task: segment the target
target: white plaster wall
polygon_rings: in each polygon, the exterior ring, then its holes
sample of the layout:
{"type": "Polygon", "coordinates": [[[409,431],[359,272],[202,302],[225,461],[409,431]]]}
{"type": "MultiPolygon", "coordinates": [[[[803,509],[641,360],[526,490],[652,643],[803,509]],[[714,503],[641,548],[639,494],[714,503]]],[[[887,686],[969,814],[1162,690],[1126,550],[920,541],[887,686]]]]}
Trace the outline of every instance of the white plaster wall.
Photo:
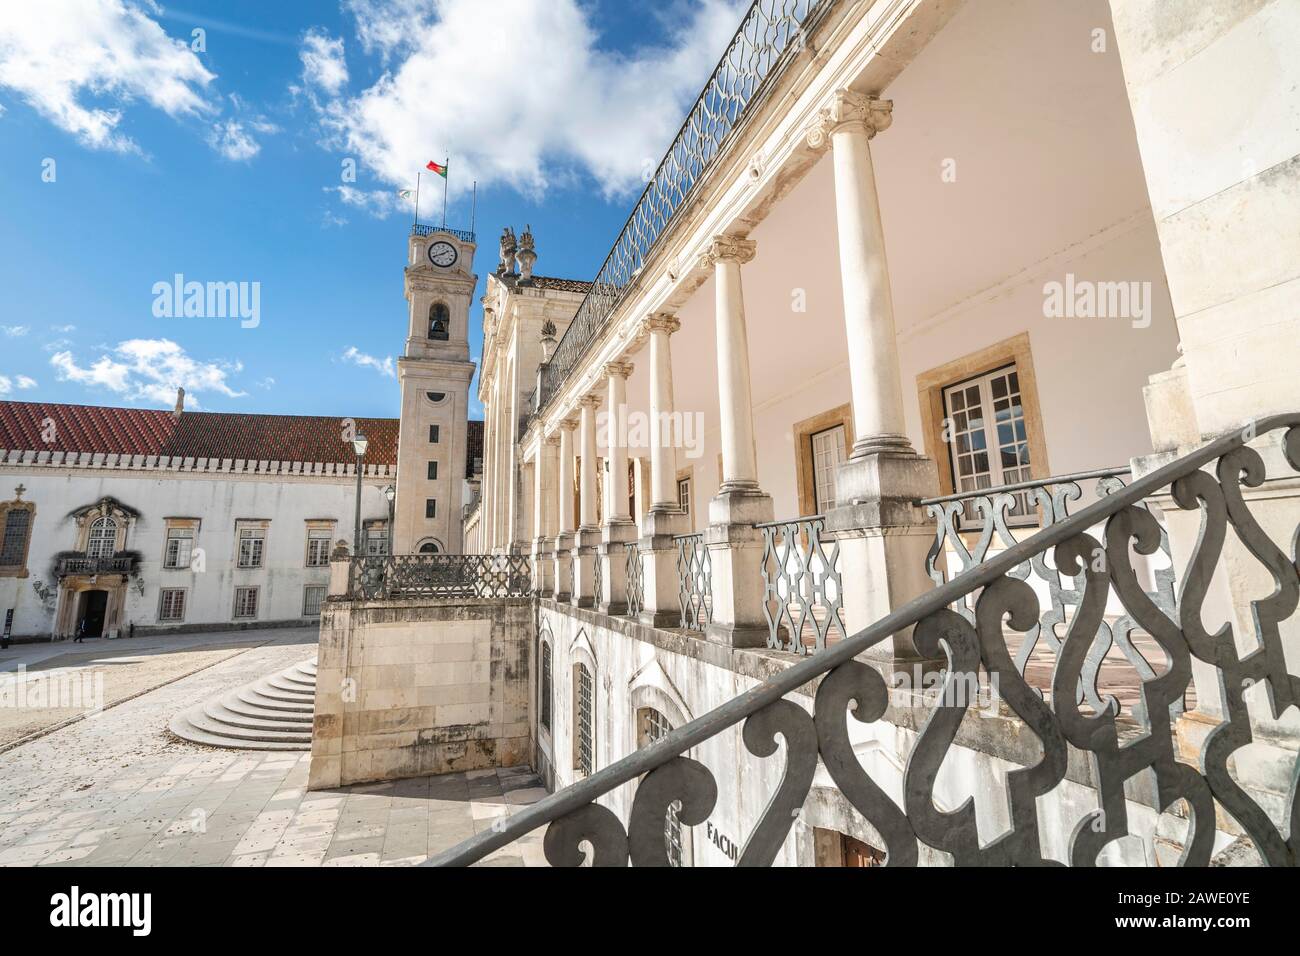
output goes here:
{"type": "MultiPolygon", "coordinates": [[[[146,473],[88,469],[48,469],[6,466],[0,473],[4,488],[25,485],[24,499],[37,503],[25,578],[0,578],[0,611],[15,608],[14,637],[51,633],[57,598],[43,604],[32,584],[38,581],[58,594],[52,571],[56,553],[77,548],[77,528],[70,512],[109,496],[141,513],[128,530],[125,549],[141,552],[140,575],[129,584],[124,626],[175,626],[158,622],[159,588],[183,587],[188,590],[184,625],[232,624],[235,587],[260,586],[258,622],[302,620],[305,585],[328,584],[329,568],[306,568],[306,520],[335,519],[334,540],[353,541],[355,478],[305,478],[189,477],[177,472],[146,473]],[[168,516],[202,519],[194,547],[204,549],[206,571],[162,570],[168,516]],[[262,569],[237,569],[235,522],[239,519],[269,519],[262,569]]],[[[363,479],[362,520],[387,519],[389,506],[381,491],[392,479],[363,479]]]]}

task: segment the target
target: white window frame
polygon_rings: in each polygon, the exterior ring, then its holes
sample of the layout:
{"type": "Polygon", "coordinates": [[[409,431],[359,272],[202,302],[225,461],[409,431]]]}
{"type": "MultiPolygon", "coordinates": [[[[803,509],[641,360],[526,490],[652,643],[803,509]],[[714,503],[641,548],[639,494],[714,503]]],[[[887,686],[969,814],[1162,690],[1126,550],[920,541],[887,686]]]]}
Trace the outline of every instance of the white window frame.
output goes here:
{"type": "Polygon", "coordinates": [[[192,527],[172,526],[167,528],[164,546],[163,570],[190,570],[193,558],[196,536],[195,531],[192,527]],[[181,542],[188,542],[188,549],[183,561],[180,560],[180,548],[181,542]],[[173,555],[173,543],[177,545],[173,555]]]}
{"type": "Polygon", "coordinates": [[[812,467],[814,510],[819,514],[825,514],[837,504],[836,473],[838,465],[844,461],[845,427],[841,422],[808,435],[812,467]]]}
{"type": "MultiPolygon", "coordinates": [[[[945,386],[942,395],[954,493],[960,494],[1032,480],[1032,462],[1024,397],[1016,364],[1010,363],[992,371],[945,386]],[[972,428],[970,412],[977,400],[979,404],[979,427],[972,428]],[[1008,450],[1017,458],[1017,464],[1009,465],[1002,462],[1002,452],[1008,450]],[[967,458],[972,471],[963,477],[962,469],[967,458]],[[979,460],[982,455],[987,466],[981,470],[979,460]]],[[[1014,494],[1015,503],[1008,513],[1008,523],[1012,525],[1035,524],[1037,520],[1030,495],[1022,492],[1014,494]]]]}
{"type": "Polygon", "coordinates": [[[320,616],[324,601],[327,595],[328,588],[324,585],[307,585],[304,587],[303,600],[303,616],[311,618],[320,616]],[[311,601],[310,594],[315,591],[320,591],[320,598],[315,602],[316,606],[314,611],[311,610],[311,601]]]}
{"type": "Polygon", "coordinates": [[[689,476],[677,478],[677,494],[678,504],[682,511],[688,515],[691,513],[692,495],[693,497],[692,478],[689,476]]]}
{"type": "Polygon", "coordinates": [[[103,515],[92,522],[88,531],[86,547],[86,558],[111,558],[117,551],[117,520],[110,515],[103,515]],[[103,533],[97,534],[97,529],[106,528],[110,532],[106,537],[103,533]],[[107,552],[103,551],[105,542],[107,542],[107,552]]]}
{"type": "Polygon", "coordinates": [[[188,602],[187,588],[162,588],[160,592],[158,614],[158,622],[163,623],[179,623],[184,621],[188,602]],[[167,612],[168,596],[179,595],[180,606],[178,614],[168,616],[167,612]]]}
{"type": "Polygon", "coordinates": [[[240,586],[235,589],[232,618],[236,620],[257,620],[260,609],[260,588],[256,586],[240,586]],[[252,594],[252,608],[251,613],[241,613],[241,595],[252,594]]]}
{"type": "Polygon", "coordinates": [[[330,562],[330,553],[333,534],[332,529],[315,527],[309,527],[307,533],[305,567],[310,568],[328,567],[330,562]]]}
{"type": "Polygon", "coordinates": [[[237,567],[241,569],[259,569],[264,567],[265,560],[266,528],[246,525],[238,527],[237,536],[237,567]],[[249,556],[246,562],[244,545],[247,540],[249,544],[249,556]]]}

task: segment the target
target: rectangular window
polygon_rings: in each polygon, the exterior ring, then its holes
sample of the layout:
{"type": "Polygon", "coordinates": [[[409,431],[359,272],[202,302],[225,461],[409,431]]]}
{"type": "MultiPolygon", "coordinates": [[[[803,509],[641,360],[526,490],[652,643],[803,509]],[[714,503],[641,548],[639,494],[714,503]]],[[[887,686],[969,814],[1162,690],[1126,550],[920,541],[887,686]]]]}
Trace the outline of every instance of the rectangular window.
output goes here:
{"type": "Polygon", "coordinates": [[[314,586],[305,586],[304,593],[303,616],[308,617],[319,617],[327,588],[323,586],[314,586]]]}
{"type": "Polygon", "coordinates": [[[838,465],[845,459],[843,454],[845,430],[843,425],[837,425],[811,435],[811,439],[815,502],[816,512],[824,515],[836,504],[836,472],[838,465]]]}
{"type": "Polygon", "coordinates": [[[178,622],[183,621],[185,613],[186,593],[185,589],[162,589],[160,595],[159,620],[165,622],[178,622]]]}
{"type": "Polygon", "coordinates": [[[266,532],[264,527],[249,527],[245,526],[239,528],[238,537],[238,568],[263,568],[265,537],[266,532]]]}
{"type": "Polygon", "coordinates": [[[439,443],[439,425],[434,424],[429,426],[429,443],[439,443]]]}
{"type": "Polygon", "coordinates": [[[249,619],[257,617],[258,603],[258,587],[240,587],[235,590],[234,619],[249,619]]]}
{"type": "Polygon", "coordinates": [[[24,507],[16,507],[7,511],[5,515],[3,540],[0,544],[0,567],[13,568],[23,568],[25,564],[31,520],[31,512],[24,507]]]}
{"type": "MultiPolygon", "coordinates": [[[[1018,374],[1014,364],[984,375],[944,388],[943,396],[955,492],[962,493],[1031,480],[1030,453],[1018,374]]],[[[1032,507],[1028,495],[1022,492],[1014,495],[1015,503],[1008,517],[1025,517],[1031,513],[1032,507]]]]}
{"type": "MultiPolygon", "coordinates": [[[[638,749],[652,745],[667,736],[673,727],[665,715],[653,707],[647,707],[639,710],[637,714],[637,723],[638,749]]],[[[675,867],[683,866],[684,857],[682,828],[677,813],[678,803],[674,802],[669,805],[665,820],[664,839],[669,865],[675,867]]]]}
{"type": "Polygon", "coordinates": [[[686,514],[690,515],[691,503],[691,478],[682,478],[677,480],[677,494],[679,506],[686,514]]]}
{"type": "Polygon", "coordinates": [[[427,464],[427,480],[436,480],[438,476],[438,461],[429,461],[427,464]]]}
{"type": "Polygon", "coordinates": [[[549,731],[551,727],[552,697],[552,656],[551,647],[549,641],[543,641],[541,651],[542,667],[541,665],[540,714],[539,721],[541,725],[549,731]]]}
{"type": "Polygon", "coordinates": [[[332,533],[329,529],[308,529],[306,567],[326,567],[329,563],[330,544],[332,533]]]}
{"type": "Polygon", "coordinates": [[[193,528],[171,527],[167,529],[167,535],[163,565],[164,569],[176,569],[187,570],[191,567],[194,541],[194,532],[193,528]]]}
{"type": "Polygon", "coordinates": [[[365,524],[364,529],[364,551],[367,556],[385,556],[389,553],[388,528],[386,522],[380,521],[373,521],[365,524]]]}
{"type": "Polygon", "coordinates": [[[585,665],[577,664],[575,676],[575,697],[577,704],[577,718],[575,728],[576,759],[574,767],[587,777],[594,772],[594,747],[593,742],[594,712],[594,687],[591,673],[585,665]]]}
{"type": "Polygon", "coordinates": [[[431,499],[426,499],[426,518],[431,519],[436,517],[436,508],[437,504],[436,499],[429,498],[431,499]]]}

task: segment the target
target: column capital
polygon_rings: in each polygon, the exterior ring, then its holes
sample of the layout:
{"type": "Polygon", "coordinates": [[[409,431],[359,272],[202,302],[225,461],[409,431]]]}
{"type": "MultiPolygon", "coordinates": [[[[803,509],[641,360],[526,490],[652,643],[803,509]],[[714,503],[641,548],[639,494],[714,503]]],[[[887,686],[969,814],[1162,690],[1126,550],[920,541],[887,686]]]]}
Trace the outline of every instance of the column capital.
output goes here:
{"type": "Polygon", "coordinates": [[[557,434],[550,434],[543,439],[544,444],[551,447],[558,447],[561,443],[561,437],[557,434]]]}
{"type": "Polygon", "coordinates": [[[892,122],[892,100],[882,99],[876,96],[846,89],[834,92],[830,106],[820,110],[818,117],[804,134],[809,147],[818,152],[830,148],[832,134],[842,129],[856,126],[862,129],[869,139],[888,128],[892,122]]]}
{"type": "Polygon", "coordinates": [[[681,322],[674,314],[664,312],[650,313],[641,323],[641,332],[647,334],[653,332],[663,332],[670,335],[680,330],[681,322]]]}
{"type": "Polygon", "coordinates": [[[580,424],[578,419],[574,418],[565,418],[559,422],[558,426],[560,430],[570,432],[574,431],[580,424]]]}
{"type": "Polygon", "coordinates": [[[752,260],[756,253],[756,241],[726,235],[714,236],[706,246],[699,258],[699,265],[704,268],[712,268],[717,262],[732,261],[744,264],[752,260]]]}
{"type": "Polygon", "coordinates": [[[603,398],[598,395],[588,394],[579,399],[577,403],[580,407],[594,409],[600,407],[603,403],[603,398]]]}
{"type": "Polygon", "coordinates": [[[603,367],[603,372],[606,378],[615,377],[625,379],[631,376],[635,366],[630,362],[622,361],[607,362],[603,367]]]}

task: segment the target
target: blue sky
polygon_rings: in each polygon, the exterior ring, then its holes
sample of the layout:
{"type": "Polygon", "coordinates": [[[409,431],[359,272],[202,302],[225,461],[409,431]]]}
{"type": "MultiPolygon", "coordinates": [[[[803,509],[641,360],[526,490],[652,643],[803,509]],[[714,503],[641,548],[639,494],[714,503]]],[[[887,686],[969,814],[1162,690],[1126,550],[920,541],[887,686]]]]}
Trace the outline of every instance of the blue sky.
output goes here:
{"type": "MultiPolygon", "coordinates": [[[[396,415],[399,389],[390,371],[407,326],[401,276],[412,210],[395,195],[428,159],[451,156],[449,225],[470,226],[470,182],[478,178],[479,282],[495,265],[495,238],[504,225],[533,226],[542,274],[589,279],[612,244],[643,183],[740,20],[742,0],[640,3],[615,0],[354,0],[280,3],[188,0],[176,7],[140,0],[46,0],[6,11],[0,30],[0,398],[169,408],[178,384],[201,409],[339,415],[396,415]],[[153,287],[178,273],[197,281],[260,283],[260,322],[246,329],[238,319],[155,316],[153,287]],[[355,161],[355,180],[345,179],[345,160],[355,161]]],[[[420,219],[440,219],[441,181],[424,175],[420,219]]],[[[471,316],[471,356],[481,349],[481,308],[471,316]]]]}

